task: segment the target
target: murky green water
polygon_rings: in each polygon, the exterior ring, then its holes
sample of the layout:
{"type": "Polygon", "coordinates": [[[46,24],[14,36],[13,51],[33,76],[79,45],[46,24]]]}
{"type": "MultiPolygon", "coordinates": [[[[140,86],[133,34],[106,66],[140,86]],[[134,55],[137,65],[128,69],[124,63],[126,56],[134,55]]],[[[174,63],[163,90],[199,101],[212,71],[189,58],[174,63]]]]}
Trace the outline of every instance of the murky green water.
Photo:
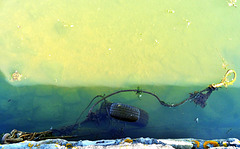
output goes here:
{"type": "MultiPolygon", "coordinates": [[[[136,89],[139,85],[142,89],[156,93],[163,100],[169,103],[177,103],[188,97],[188,93],[206,88],[209,84],[220,82],[227,69],[233,69],[239,72],[240,56],[239,45],[240,41],[239,34],[240,30],[239,26],[240,14],[239,8],[230,7],[227,2],[218,0],[210,1],[171,0],[165,1],[160,0],[142,1],[101,1],[97,0],[89,1],[33,1],[0,1],[0,69],[1,73],[0,80],[0,115],[1,121],[0,132],[8,132],[14,128],[25,131],[42,131],[47,130],[51,127],[56,128],[74,123],[78,116],[94,96],[101,94],[108,94],[121,89],[136,89]],[[17,70],[22,74],[21,81],[11,81],[11,74],[17,70]]],[[[199,138],[214,138],[237,137],[240,133],[238,126],[239,120],[239,93],[240,82],[238,78],[233,86],[221,89],[213,93],[207,102],[207,106],[203,109],[190,102],[176,108],[168,108],[163,106],[153,97],[144,94],[140,101],[134,93],[123,93],[110,98],[109,100],[129,104],[143,109],[149,113],[149,123],[145,129],[134,129],[126,128],[125,135],[136,137],[143,136],[162,138],[194,137],[199,138]],[[198,118],[199,122],[194,121],[198,118]]]]}
{"type": "MultiPolygon", "coordinates": [[[[112,136],[112,138],[129,136],[134,137],[147,136],[159,138],[179,138],[188,137],[203,138],[207,139],[212,138],[238,137],[240,135],[239,122],[239,88],[230,88],[222,89],[213,93],[207,101],[207,105],[204,109],[196,105],[192,102],[188,102],[176,108],[170,108],[162,106],[155,98],[149,95],[145,94],[139,99],[135,93],[127,93],[117,94],[107,100],[114,102],[119,102],[138,107],[146,111],[149,115],[149,119],[147,127],[143,128],[125,126],[115,126],[114,129],[119,129],[124,128],[123,132],[116,131],[112,136]],[[194,120],[197,118],[199,119],[198,123],[194,120]]],[[[13,129],[32,132],[49,130],[51,128],[58,129],[64,126],[68,126],[74,124],[76,120],[79,116],[83,109],[87,106],[91,99],[97,95],[109,94],[121,89],[135,89],[134,87],[130,88],[112,88],[100,86],[98,87],[60,87],[49,85],[40,85],[16,87],[9,85],[1,76],[1,100],[0,111],[2,121],[0,127],[1,132],[9,132],[13,129]]],[[[152,92],[156,94],[163,100],[169,103],[177,103],[189,97],[188,93],[205,88],[204,86],[185,87],[173,86],[141,86],[144,90],[152,92]]],[[[109,130],[95,123],[94,130],[92,125],[85,131],[86,125],[80,131],[80,139],[99,139],[111,136],[110,128],[109,130]]],[[[87,110],[79,121],[86,120],[87,110]]]]}

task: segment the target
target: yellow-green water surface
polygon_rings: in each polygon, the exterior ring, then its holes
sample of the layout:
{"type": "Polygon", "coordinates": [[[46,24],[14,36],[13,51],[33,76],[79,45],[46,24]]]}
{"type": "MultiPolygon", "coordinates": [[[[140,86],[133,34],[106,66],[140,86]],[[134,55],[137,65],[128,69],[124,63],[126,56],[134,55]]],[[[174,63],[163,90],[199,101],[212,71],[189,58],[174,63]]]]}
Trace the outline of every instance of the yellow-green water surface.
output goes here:
{"type": "MultiPolygon", "coordinates": [[[[15,82],[11,84],[16,85],[49,84],[64,86],[89,86],[93,85],[114,86],[124,86],[134,84],[142,84],[159,85],[163,84],[180,85],[204,84],[214,83],[220,79],[224,74],[223,64],[228,65],[228,68],[239,70],[239,66],[240,62],[238,57],[240,54],[239,45],[240,41],[239,34],[240,30],[239,26],[240,14],[239,8],[233,6],[229,6],[227,1],[215,0],[211,1],[207,0],[199,0],[195,1],[187,0],[153,0],[147,1],[141,0],[123,1],[125,0],[109,1],[92,0],[90,1],[79,1],[71,0],[51,1],[43,0],[31,1],[23,0],[21,1],[15,0],[9,1],[0,1],[0,69],[4,74],[7,80],[11,82],[11,74],[16,70],[23,75],[21,82],[15,82]]],[[[239,82],[235,85],[239,86],[239,82]]]]}

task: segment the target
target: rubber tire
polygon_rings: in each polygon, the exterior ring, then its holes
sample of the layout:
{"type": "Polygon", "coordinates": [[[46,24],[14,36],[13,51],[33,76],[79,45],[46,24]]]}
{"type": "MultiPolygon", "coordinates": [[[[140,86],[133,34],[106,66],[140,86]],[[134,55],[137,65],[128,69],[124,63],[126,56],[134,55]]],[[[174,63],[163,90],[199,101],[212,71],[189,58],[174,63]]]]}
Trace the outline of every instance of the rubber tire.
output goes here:
{"type": "Polygon", "coordinates": [[[141,127],[145,127],[147,125],[148,121],[148,113],[143,110],[136,107],[120,103],[112,103],[110,107],[110,116],[116,119],[128,122],[136,122],[131,124],[136,125],[141,127]]]}
{"type": "Polygon", "coordinates": [[[138,108],[127,105],[120,103],[113,103],[110,108],[110,115],[115,118],[121,120],[129,122],[134,122],[138,121],[138,120],[140,116],[140,110],[138,108]]]}

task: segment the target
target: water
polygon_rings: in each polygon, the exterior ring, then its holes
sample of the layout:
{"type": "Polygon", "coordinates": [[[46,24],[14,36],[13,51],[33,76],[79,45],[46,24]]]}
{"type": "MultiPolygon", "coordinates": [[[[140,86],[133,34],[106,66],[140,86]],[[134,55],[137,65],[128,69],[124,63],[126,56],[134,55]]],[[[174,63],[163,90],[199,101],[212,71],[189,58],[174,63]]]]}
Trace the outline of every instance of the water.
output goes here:
{"type": "MultiPolygon", "coordinates": [[[[10,132],[13,128],[25,131],[42,131],[47,130],[51,127],[57,128],[66,125],[73,124],[81,112],[95,95],[109,94],[120,89],[136,89],[139,85],[142,89],[156,93],[163,100],[169,103],[177,103],[187,98],[189,93],[206,88],[210,83],[219,83],[227,70],[223,68],[234,69],[238,74],[240,61],[239,59],[240,53],[238,49],[240,40],[238,36],[240,15],[239,8],[230,7],[226,1],[181,1],[133,1],[129,2],[121,1],[95,1],[36,1],[32,2],[26,1],[0,1],[0,24],[0,68],[1,72],[0,105],[1,121],[0,132],[10,132]],[[22,74],[22,81],[11,81],[11,74],[17,70],[22,74]]],[[[126,134],[134,137],[147,136],[159,138],[173,138],[192,137],[209,139],[210,138],[238,137],[240,132],[238,127],[239,119],[239,79],[233,85],[213,93],[207,101],[207,106],[203,109],[190,102],[176,108],[162,107],[155,98],[144,94],[140,101],[134,93],[123,93],[110,98],[112,102],[120,102],[129,104],[143,109],[149,113],[149,123],[146,128],[129,130],[126,134]],[[199,122],[194,121],[198,118],[199,122]]],[[[80,119],[84,120],[87,113],[80,119]]]]}

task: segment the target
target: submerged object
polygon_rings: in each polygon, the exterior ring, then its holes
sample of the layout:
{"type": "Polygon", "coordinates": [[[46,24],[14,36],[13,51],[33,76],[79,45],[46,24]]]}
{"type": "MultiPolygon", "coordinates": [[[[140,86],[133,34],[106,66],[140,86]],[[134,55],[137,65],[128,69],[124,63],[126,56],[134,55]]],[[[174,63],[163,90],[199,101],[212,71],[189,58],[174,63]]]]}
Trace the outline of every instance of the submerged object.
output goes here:
{"type": "Polygon", "coordinates": [[[76,122],[74,125],[64,126],[58,129],[51,130],[53,136],[73,136],[68,140],[85,139],[90,139],[117,138],[126,137],[130,133],[135,134],[137,130],[147,126],[149,117],[147,112],[139,108],[125,104],[119,103],[113,103],[109,101],[105,100],[101,104],[99,108],[95,110],[88,113],[87,118],[81,122],[76,122]]]}
{"type": "MultiPolygon", "coordinates": [[[[222,79],[220,83],[214,84],[214,83],[208,86],[208,87],[201,91],[195,91],[194,93],[190,93],[190,97],[180,102],[175,104],[171,104],[167,103],[159,98],[157,95],[151,92],[142,90],[138,87],[137,89],[121,90],[117,91],[105,96],[101,96],[102,98],[99,100],[90,108],[89,113],[90,115],[94,107],[104,100],[114,95],[125,92],[136,92],[137,95],[141,95],[141,97],[143,93],[146,94],[148,94],[155,97],[160,103],[162,105],[166,107],[176,107],[182,105],[188,101],[195,101],[193,102],[197,105],[200,105],[203,109],[206,105],[206,102],[209,97],[210,97],[211,93],[219,88],[221,88],[221,86],[225,86],[226,87],[229,85],[234,85],[232,84],[236,81],[236,77],[237,75],[235,71],[236,70],[229,69],[225,74],[223,79],[222,79]],[[232,74],[234,75],[231,81],[229,81],[228,76],[230,76],[232,74]]],[[[98,94],[91,102],[96,98],[100,96],[98,94]]]]}
{"type": "MultiPolygon", "coordinates": [[[[83,110],[78,118],[74,124],[69,126],[65,126],[59,129],[52,129],[48,131],[38,133],[36,132],[33,133],[23,132],[15,130],[11,132],[10,137],[9,134],[4,135],[2,139],[3,143],[10,143],[19,142],[25,140],[31,141],[34,140],[40,140],[48,138],[66,138],[70,139],[77,138],[82,138],[86,139],[87,136],[93,137],[93,134],[96,134],[96,138],[119,138],[125,136],[125,133],[136,128],[128,127],[130,128],[124,127],[127,125],[137,126],[139,129],[147,126],[149,117],[147,112],[139,108],[129,105],[121,103],[114,103],[107,100],[107,98],[120,93],[127,92],[136,92],[137,95],[148,94],[155,97],[159,101],[162,106],[173,108],[181,105],[188,101],[193,101],[196,105],[200,105],[203,109],[206,105],[206,101],[210,96],[212,92],[223,86],[227,87],[228,85],[232,85],[236,80],[236,72],[233,70],[228,70],[223,78],[220,83],[216,84],[211,84],[205,89],[201,91],[195,91],[194,93],[190,93],[190,97],[177,104],[169,104],[160,99],[157,95],[151,92],[142,90],[138,87],[137,89],[121,90],[112,93],[108,95],[98,95],[92,99],[88,106],[83,110]],[[84,121],[80,122],[79,121],[82,115],[82,114],[90,107],[87,117],[84,121]],[[90,106],[97,97],[102,97],[92,106],[90,106]],[[227,77],[232,74],[235,74],[230,82],[227,77]],[[101,103],[100,108],[96,110],[92,110],[100,103],[101,103]]],[[[214,147],[214,142],[209,142],[211,143],[206,144],[206,147],[213,145],[214,147]]],[[[198,117],[194,120],[198,123],[198,117]]]]}
{"type": "Polygon", "coordinates": [[[91,112],[89,113],[87,118],[83,123],[87,121],[89,122],[90,121],[99,123],[103,121],[109,121],[120,120],[120,122],[124,122],[127,124],[141,127],[145,127],[148,123],[148,118],[149,120],[148,114],[147,112],[139,108],[132,106],[120,103],[113,103],[105,100],[102,104],[101,103],[100,109],[95,112],[91,112]],[[97,122],[96,120],[97,118],[97,122]]]}
{"type": "Polygon", "coordinates": [[[112,103],[109,109],[111,117],[113,117],[113,118],[128,122],[136,122],[135,124],[141,127],[145,127],[147,125],[148,121],[148,113],[145,111],[139,108],[132,106],[120,103],[112,103]]]}
{"type": "Polygon", "coordinates": [[[223,78],[220,83],[209,85],[214,88],[218,88],[222,86],[228,87],[226,86],[230,85],[234,85],[233,84],[236,80],[237,74],[235,70],[229,69],[225,74],[223,78]],[[230,76],[232,73],[234,75],[231,81],[229,81],[228,76],[230,76]]]}
{"type": "Polygon", "coordinates": [[[207,87],[209,88],[207,88],[204,90],[200,92],[196,91],[194,93],[190,93],[190,97],[191,101],[192,101],[197,105],[201,106],[203,109],[207,104],[206,102],[207,100],[211,94],[215,89],[213,88],[207,87]],[[203,93],[206,92],[205,94],[203,93]]]}
{"type": "Polygon", "coordinates": [[[6,139],[10,136],[12,136],[8,133],[5,133],[2,138],[2,143],[5,144],[7,143],[7,140],[6,139]]]}
{"type": "Polygon", "coordinates": [[[206,105],[206,102],[208,98],[209,98],[213,91],[218,90],[218,88],[221,88],[221,86],[227,87],[229,85],[233,85],[233,84],[236,80],[237,75],[235,71],[231,69],[227,71],[224,76],[220,83],[214,84],[209,85],[207,88],[201,91],[195,91],[194,93],[190,93],[190,97],[188,99],[192,101],[197,105],[200,105],[203,109],[206,105]],[[232,74],[234,75],[231,81],[229,81],[228,76],[230,76],[232,74]]]}
{"type": "Polygon", "coordinates": [[[51,136],[52,132],[51,131],[37,132],[25,132],[14,129],[9,133],[5,133],[2,138],[2,143],[6,144],[13,143],[21,142],[25,140],[31,141],[34,140],[41,140],[46,137],[51,136]]]}
{"type": "Polygon", "coordinates": [[[112,105],[111,103],[110,109],[110,113],[111,117],[121,120],[131,122],[137,122],[135,121],[139,120],[140,116],[140,110],[138,108],[124,104],[120,103],[113,103],[112,105]]]}

